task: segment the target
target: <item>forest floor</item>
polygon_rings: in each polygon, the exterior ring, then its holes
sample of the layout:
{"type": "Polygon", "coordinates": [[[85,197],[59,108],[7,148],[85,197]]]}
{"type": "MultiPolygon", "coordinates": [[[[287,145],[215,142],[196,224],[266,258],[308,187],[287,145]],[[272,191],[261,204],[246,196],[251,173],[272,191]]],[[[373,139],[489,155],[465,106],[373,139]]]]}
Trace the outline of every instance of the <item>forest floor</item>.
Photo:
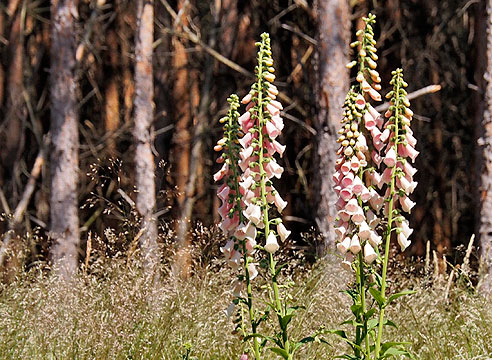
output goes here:
{"type": "MultiPolygon", "coordinates": [[[[221,262],[201,271],[184,283],[166,275],[161,278],[162,285],[156,290],[138,271],[129,270],[124,261],[104,260],[93,265],[89,275],[82,274],[70,284],[59,281],[56,276],[47,275],[36,269],[0,289],[0,359],[184,359],[187,344],[191,345],[190,359],[238,359],[244,347],[237,335],[232,334],[233,325],[223,312],[231,302],[230,285],[234,278],[221,262]]],[[[392,274],[393,282],[417,290],[416,294],[401,298],[387,311],[389,316],[399,327],[384,334],[387,339],[412,342],[410,349],[418,359],[492,359],[492,317],[491,302],[460,286],[453,286],[445,299],[446,282],[392,274]]],[[[297,284],[292,290],[295,302],[305,306],[294,321],[292,335],[298,339],[309,334],[323,325],[328,329],[335,328],[349,316],[350,299],[342,292],[350,278],[348,273],[341,271],[336,259],[328,259],[294,277],[297,284]]],[[[333,335],[326,335],[329,345],[317,343],[298,352],[297,359],[331,359],[345,351],[347,347],[333,335]]],[[[264,359],[275,359],[274,353],[266,352],[264,359]]]]}

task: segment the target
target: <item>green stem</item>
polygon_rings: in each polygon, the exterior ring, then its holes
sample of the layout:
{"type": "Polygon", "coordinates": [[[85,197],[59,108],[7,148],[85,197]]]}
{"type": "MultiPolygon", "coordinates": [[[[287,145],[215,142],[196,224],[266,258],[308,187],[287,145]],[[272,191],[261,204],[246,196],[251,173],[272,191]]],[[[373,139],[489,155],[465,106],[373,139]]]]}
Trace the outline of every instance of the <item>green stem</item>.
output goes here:
{"type": "MultiPolygon", "coordinates": [[[[388,223],[385,242],[385,251],[383,263],[381,293],[382,298],[385,299],[386,283],[389,253],[393,218],[393,206],[395,190],[396,163],[392,170],[392,175],[391,179],[388,223]]],[[[394,149],[396,154],[398,154],[398,143],[399,109],[399,91],[400,83],[399,78],[396,78],[395,91],[395,102],[394,107],[395,111],[394,115],[395,119],[394,127],[395,131],[395,136],[394,149]]],[[[379,359],[383,329],[384,313],[384,307],[382,307],[380,313],[379,319],[377,340],[375,346],[375,350],[376,360],[379,359]]]]}
{"type": "Polygon", "coordinates": [[[370,360],[370,352],[369,337],[367,331],[367,319],[365,315],[366,314],[365,293],[365,280],[363,260],[363,254],[362,249],[359,253],[359,276],[361,300],[362,312],[362,318],[364,329],[365,338],[366,358],[370,360]]]}
{"type": "MultiPolygon", "coordinates": [[[[270,231],[269,215],[268,214],[269,206],[267,201],[266,182],[267,175],[263,165],[264,161],[263,146],[263,131],[265,124],[265,120],[263,114],[263,88],[264,84],[263,73],[263,42],[260,49],[260,56],[258,60],[258,79],[257,83],[258,99],[258,119],[259,129],[258,133],[259,149],[259,158],[258,162],[259,166],[260,176],[261,204],[263,212],[263,221],[265,225],[264,232],[265,239],[268,239],[270,231]]],[[[276,277],[276,263],[271,252],[269,254],[269,266],[272,278],[272,282],[275,304],[275,309],[277,313],[280,326],[280,319],[284,314],[283,308],[281,304],[278,285],[276,277]]],[[[287,331],[281,326],[284,348],[290,355],[287,331]]]]}

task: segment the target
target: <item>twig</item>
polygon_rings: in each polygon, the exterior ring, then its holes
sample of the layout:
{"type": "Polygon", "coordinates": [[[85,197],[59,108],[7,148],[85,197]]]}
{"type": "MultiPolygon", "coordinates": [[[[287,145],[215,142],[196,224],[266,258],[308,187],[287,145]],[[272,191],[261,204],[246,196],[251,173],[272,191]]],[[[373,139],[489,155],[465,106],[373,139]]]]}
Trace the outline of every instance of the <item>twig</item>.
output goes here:
{"type": "Polygon", "coordinates": [[[47,137],[44,143],[41,148],[38,154],[34,163],[33,168],[31,172],[30,177],[26,186],[21,199],[16,207],[12,217],[9,221],[9,231],[5,235],[3,242],[0,249],[0,264],[2,264],[7,250],[12,237],[15,233],[15,228],[21,221],[35,188],[36,181],[39,176],[41,172],[42,167],[45,161],[47,141],[47,137]]]}
{"type": "Polygon", "coordinates": [[[430,265],[430,243],[429,239],[426,243],[426,249],[425,266],[424,268],[425,270],[426,275],[428,271],[429,271],[430,265]]]}
{"type": "Polygon", "coordinates": [[[313,135],[317,135],[317,131],[313,128],[301,120],[294,116],[284,112],[281,112],[281,116],[303,127],[313,135]]]}
{"type": "Polygon", "coordinates": [[[282,28],[291,32],[297,35],[310,43],[315,46],[318,44],[317,40],[316,40],[309,36],[301,32],[295,28],[291,26],[286,24],[282,24],[281,27],[282,28]]]}
{"type": "MultiPolygon", "coordinates": [[[[437,92],[441,90],[441,85],[430,85],[415,91],[407,95],[408,100],[411,100],[427,94],[429,94],[437,92]]],[[[382,112],[387,110],[390,106],[389,102],[386,102],[374,108],[379,112],[382,112]]]]}
{"type": "Polygon", "coordinates": [[[450,274],[449,277],[445,291],[444,299],[447,300],[448,298],[450,289],[453,281],[455,270],[453,269],[450,274]]]}
{"type": "MultiPolygon", "coordinates": [[[[183,25],[182,27],[184,32],[163,28],[161,31],[168,34],[177,36],[188,40],[200,47],[210,55],[220,62],[241,74],[251,79],[255,79],[255,75],[218,52],[206,44],[202,42],[200,38],[190,30],[187,26],[183,25]]],[[[177,19],[177,14],[168,3],[166,0],[160,0],[173,19],[177,19]]],[[[286,103],[293,103],[293,100],[283,92],[279,92],[278,97],[286,103]]],[[[302,116],[307,116],[306,111],[299,106],[297,104],[295,108],[302,116]]]]}
{"type": "Polygon", "coordinates": [[[434,249],[433,251],[433,255],[434,269],[434,279],[437,280],[439,276],[439,262],[438,258],[437,253],[434,249]]]}
{"type": "Polygon", "coordinates": [[[303,65],[304,65],[311,55],[314,49],[312,45],[310,45],[302,57],[300,63],[297,64],[287,79],[287,82],[291,82],[294,76],[300,71],[301,71],[303,65]]]}
{"type": "Polygon", "coordinates": [[[127,267],[129,267],[131,258],[136,251],[138,247],[139,240],[140,238],[146,230],[146,227],[142,227],[138,232],[134,238],[128,251],[127,256],[127,267]]]}
{"type": "Polygon", "coordinates": [[[294,10],[298,7],[298,4],[294,3],[295,4],[292,4],[288,7],[284,9],[279,13],[273,17],[273,18],[268,21],[268,24],[271,25],[278,22],[280,19],[281,18],[290,12],[294,10]]]}
{"type": "Polygon", "coordinates": [[[191,32],[187,27],[183,26],[184,32],[169,30],[171,29],[163,29],[162,32],[166,33],[180,37],[188,40],[199,46],[208,53],[222,63],[234,70],[249,78],[254,78],[254,74],[248,71],[244,68],[222,55],[215,50],[211,48],[206,44],[201,41],[198,36],[191,32]]]}
{"type": "Polygon", "coordinates": [[[120,187],[119,189],[117,189],[118,194],[133,208],[135,208],[135,202],[131,199],[129,195],[124,192],[120,187]]]}
{"type": "Polygon", "coordinates": [[[85,263],[84,272],[86,276],[87,274],[92,248],[92,234],[93,233],[89,232],[87,240],[86,251],[85,263]]]}
{"type": "Polygon", "coordinates": [[[3,191],[4,190],[0,188],[0,201],[2,204],[2,208],[3,206],[4,212],[8,215],[12,214],[11,213],[11,210],[7,200],[3,191]]]}
{"type": "Polygon", "coordinates": [[[466,274],[468,272],[469,268],[469,262],[471,254],[473,248],[473,244],[475,239],[475,234],[472,234],[472,235],[470,238],[469,242],[465,255],[462,266],[462,272],[466,274]]]}

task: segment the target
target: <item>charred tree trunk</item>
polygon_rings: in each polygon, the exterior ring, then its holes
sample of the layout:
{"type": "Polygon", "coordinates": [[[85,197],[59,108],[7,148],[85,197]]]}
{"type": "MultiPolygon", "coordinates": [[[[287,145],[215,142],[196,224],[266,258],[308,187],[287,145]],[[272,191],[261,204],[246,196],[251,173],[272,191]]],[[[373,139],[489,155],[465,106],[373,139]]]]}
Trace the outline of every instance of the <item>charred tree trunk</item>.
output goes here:
{"type": "Polygon", "coordinates": [[[65,275],[69,275],[76,271],[78,262],[79,240],[79,226],[77,192],[78,178],[78,150],[79,146],[77,102],[75,72],[76,63],[75,14],[77,14],[76,0],[52,0],[51,5],[52,26],[51,63],[51,127],[53,150],[51,156],[51,235],[54,241],[52,252],[53,262],[65,275]]]}
{"type": "Polygon", "coordinates": [[[478,81],[484,97],[478,101],[480,106],[477,112],[477,119],[476,123],[477,127],[479,159],[477,171],[479,178],[480,203],[478,227],[477,231],[479,235],[481,258],[481,265],[484,277],[482,279],[481,288],[484,293],[492,294],[492,0],[488,0],[484,3],[479,3],[478,19],[480,25],[477,33],[479,38],[478,71],[478,81]]]}
{"type": "Polygon", "coordinates": [[[318,102],[317,116],[315,122],[317,133],[315,140],[315,163],[320,168],[314,169],[314,182],[315,194],[313,198],[317,199],[316,210],[316,222],[319,229],[324,238],[324,243],[321,247],[321,251],[334,243],[333,225],[336,214],[335,208],[336,196],[333,189],[332,176],[334,170],[337,146],[336,141],[337,130],[342,116],[342,107],[349,85],[349,75],[346,65],[348,61],[347,55],[349,40],[350,14],[348,0],[316,0],[318,20],[317,77],[318,81],[316,90],[317,94],[316,98],[318,102]]]}
{"type": "Polygon", "coordinates": [[[157,240],[158,235],[157,222],[154,213],[156,203],[155,184],[155,164],[151,146],[153,139],[152,133],[153,113],[153,99],[154,95],[153,90],[152,50],[153,42],[153,0],[137,0],[137,27],[135,56],[136,60],[135,71],[135,125],[134,129],[135,149],[135,168],[137,195],[136,200],[136,207],[141,216],[143,232],[140,238],[140,245],[146,269],[150,274],[154,274],[159,262],[159,252],[157,240]]]}

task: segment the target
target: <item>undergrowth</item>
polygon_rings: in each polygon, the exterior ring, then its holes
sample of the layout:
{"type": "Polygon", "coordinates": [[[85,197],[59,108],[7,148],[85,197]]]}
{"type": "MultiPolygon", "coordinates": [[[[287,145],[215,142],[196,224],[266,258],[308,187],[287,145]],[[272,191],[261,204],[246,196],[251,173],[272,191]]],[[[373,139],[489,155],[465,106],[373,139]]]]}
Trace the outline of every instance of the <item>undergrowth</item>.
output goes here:
{"type": "MultiPolygon", "coordinates": [[[[220,262],[196,272],[190,280],[180,281],[169,275],[163,275],[159,288],[152,288],[143,274],[125,261],[115,259],[98,262],[89,275],[81,273],[73,282],[67,284],[36,267],[7,285],[2,285],[0,296],[0,359],[238,359],[243,350],[240,339],[231,333],[233,326],[223,313],[230,301],[230,283],[233,277],[225,265],[220,262]]],[[[405,299],[389,309],[391,315],[400,326],[389,335],[397,341],[403,339],[412,343],[410,349],[418,359],[492,359],[492,314],[489,301],[461,287],[452,287],[445,300],[444,295],[445,281],[432,283],[426,279],[406,279],[406,285],[412,284],[418,293],[409,299],[405,299]]],[[[293,325],[293,336],[324,326],[328,329],[335,328],[348,317],[349,298],[339,291],[349,279],[349,274],[340,269],[337,260],[329,256],[316,264],[312,269],[291,275],[297,284],[293,291],[294,301],[306,305],[306,309],[300,312],[293,325]]],[[[326,336],[331,346],[320,343],[305,349],[298,357],[304,359],[331,359],[345,349],[336,337],[326,336]]],[[[390,280],[407,275],[392,274],[390,280]]],[[[265,359],[275,359],[274,355],[267,353],[265,359]]]]}

